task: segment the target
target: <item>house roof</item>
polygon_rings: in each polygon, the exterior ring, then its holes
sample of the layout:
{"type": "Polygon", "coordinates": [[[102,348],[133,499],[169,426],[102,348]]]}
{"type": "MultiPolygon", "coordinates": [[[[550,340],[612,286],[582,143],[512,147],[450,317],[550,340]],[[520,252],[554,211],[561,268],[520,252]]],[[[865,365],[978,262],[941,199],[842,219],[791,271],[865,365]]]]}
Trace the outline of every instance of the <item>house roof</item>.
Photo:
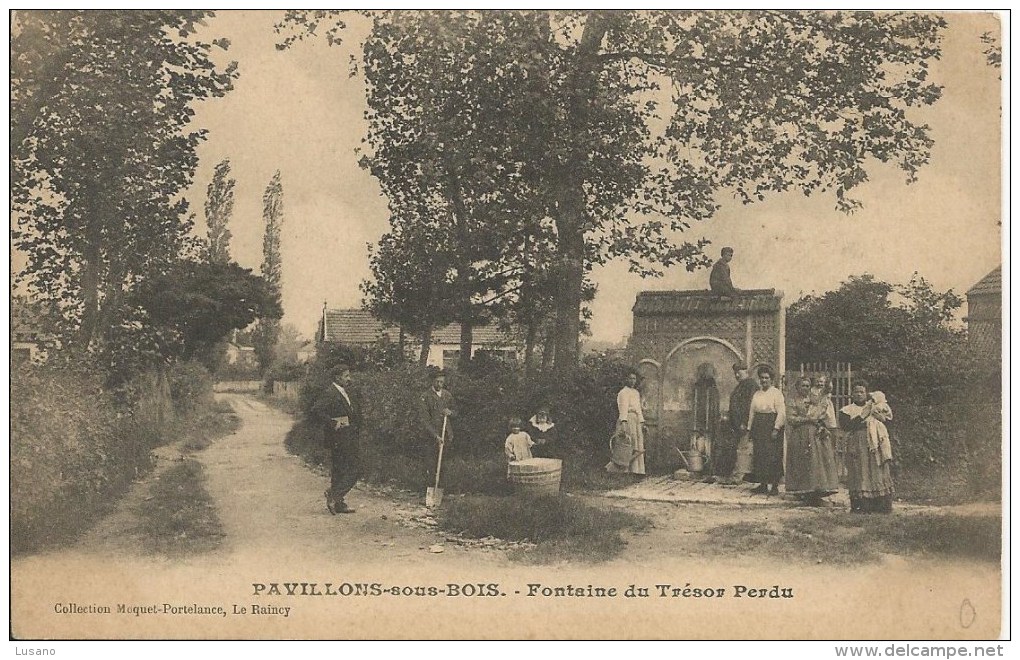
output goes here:
{"type": "Polygon", "coordinates": [[[632,310],[635,315],[663,315],[697,313],[766,312],[774,312],[780,309],[783,294],[773,289],[738,290],[733,296],[723,297],[708,290],[645,291],[639,293],[632,310]]]}
{"type": "Polygon", "coordinates": [[[989,273],[978,282],[967,292],[966,296],[989,294],[1001,294],[1002,277],[1001,274],[1001,265],[989,273]]]}
{"type": "MultiPolygon", "coordinates": [[[[361,309],[326,309],[324,316],[325,324],[323,340],[351,344],[372,344],[383,338],[395,343],[399,340],[399,327],[378,320],[370,311],[361,309]]],[[[474,345],[500,346],[514,344],[513,339],[499,331],[495,326],[483,325],[473,327],[472,337],[474,345]]],[[[459,344],[461,328],[460,323],[452,323],[446,326],[434,330],[432,336],[432,344],[459,344]]]]}
{"type": "Polygon", "coordinates": [[[372,344],[384,337],[394,342],[399,340],[399,329],[395,326],[383,323],[367,310],[357,309],[325,309],[324,318],[323,340],[351,344],[372,344]]]}

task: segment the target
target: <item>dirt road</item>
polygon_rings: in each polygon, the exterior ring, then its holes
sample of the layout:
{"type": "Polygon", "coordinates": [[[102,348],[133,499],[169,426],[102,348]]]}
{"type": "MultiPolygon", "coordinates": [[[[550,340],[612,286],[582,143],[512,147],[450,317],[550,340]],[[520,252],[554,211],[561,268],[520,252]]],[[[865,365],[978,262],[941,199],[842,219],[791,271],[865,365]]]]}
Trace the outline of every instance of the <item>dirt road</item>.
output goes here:
{"type": "MultiPolygon", "coordinates": [[[[988,638],[998,635],[1001,603],[999,573],[996,566],[963,562],[919,561],[890,557],[878,564],[849,568],[746,557],[712,556],[697,539],[706,529],[725,522],[804,514],[799,512],[594,499],[599,503],[636,511],[653,519],[653,530],[632,538],[623,555],[608,564],[592,565],[579,561],[545,568],[514,565],[502,551],[462,547],[408,521],[422,513],[421,504],[359,486],[348,499],[357,514],[330,517],[323,503],[327,479],[285,452],[283,439],[293,419],[247,396],[227,395],[241,419],[241,429],[194,455],[204,466],[208,489],[226,534],[218,550],[182,560],[147,556],[133,535],[132,512],[148,491],[145,483],[137,484],[115,513],[73,547],[14,560],[11,567],[12,624],[16,635],[32,638],[333,638],[512,637],[709,638],[713,637],[822,638],[988,638]],[[735,597],[737,586],[791,589],[792,599],[735,597]],[[615,596],[557,597],[555,588],[616,589],[615,596]],[[682,596],[685,587],[726,587],[725,598],[698,599],[682,596]],[[121,605],[146,609],[144,613],[116,612],[121,605]]],[[[180,457],[165,451],[160,462],[170,465],[180,457]]]]}
{"type": "MultiPolygon", "coordinates": [[[[227,399],[241,418],[241,430],[216,442],[197,457],[205,467],[208,491],[216,502],[220,518],[226,530],[226,542],[222,551],[235,560],[272,556],[287,563],[301,563],[329,558],[352,564],[372,563],[382,555],[397,560],[413,557],[415,562],[440,565],[464,561],[468,549],[443,542],[444,536],[430,530],[408,524],[409,519],[426,514],[423,504],[400,496],[379,494],[359,484],[347,499],[357,513],[333,516],[326,511],[324,494],[329,478],[311,470],[297,457],[287,453],[282,440],[293,423],[293,418],[249,397],[227,394],[227,399]],[[429,551],[436,544],[444,546],[442,554],[429,551]]],[[[506,563],[505,556],[494,552],[472,552],[471,561],[477,563],[506,563]]]]}

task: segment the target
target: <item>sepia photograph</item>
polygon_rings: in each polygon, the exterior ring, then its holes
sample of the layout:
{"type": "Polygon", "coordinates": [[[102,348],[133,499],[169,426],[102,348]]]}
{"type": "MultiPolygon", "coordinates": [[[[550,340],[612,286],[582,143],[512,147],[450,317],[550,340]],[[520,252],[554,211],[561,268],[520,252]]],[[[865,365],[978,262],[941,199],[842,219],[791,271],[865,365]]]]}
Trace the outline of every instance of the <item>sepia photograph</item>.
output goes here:
{"type": "Polygon", "coordinates": [[[1000,655],[1009,637],[1007,408],[1003,406],[1003,365],[1008,361],[1009,275],[1003,153],[1008,153],[1009,12],[754,9],[116,10],[10,10],[10,516],[10,639],[19,655],[51,655],[62,640],[827,640],[835,655],[938,655],[948,642],[972,655],[1000,655]]]}

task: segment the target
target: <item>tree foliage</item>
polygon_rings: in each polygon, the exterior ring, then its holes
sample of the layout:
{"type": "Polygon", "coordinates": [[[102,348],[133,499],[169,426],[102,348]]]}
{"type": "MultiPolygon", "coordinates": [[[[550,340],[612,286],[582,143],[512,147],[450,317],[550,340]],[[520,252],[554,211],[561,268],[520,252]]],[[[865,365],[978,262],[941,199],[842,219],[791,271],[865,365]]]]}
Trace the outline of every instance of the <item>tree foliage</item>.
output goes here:
{"type": "Polygon", "coordinates": [[[964,332],[954,324],[955,314],[964,301],[951,290],[944,292],[937,291],[923,278],[916,274],[907,285],[890,284],[865,275],[851,277],[837,289],[821,295],[808,295],[790,305],[787,314],[788,365],[795,366],[801,362],[838,361],[851,363],[855,372],[863,374],[876,389],[889,388],[901,397],[933,397],[947,388],[955,388],[972,368],[964,332]],[[955,375],[947,379],[947,371],[955,375]]]}
{"type": "Polygon", "coordinates": [[[454,320],[456,316],[453,302],[455,298],[450,248],[453,244],[445,235],[446,225],[437,222],[425,229],[426,219],[414,222],[414,228],[425,231],[411,232],[398,223],[394,229],[382,236],[375,247],[369,246],[372,277],[361,284],[365,307],[380,319],[396,324],[405,332],[415,336],[422,342],[421,357],[427,358],[432,330],[454,320]]]}
{"type": "Polygon", "coordinates": [[[258,318],[276,320],[282,316],[278,293],[262,278],[233,262],[224,264],[188,261],[180,263],[167,273],[144,282],[133,295],[133,302],[146,313],[147,325],[157,328],[161,334],[163,351],[167,358],[197,359],[207,364],[211,362],[215,345],[225,339],[232,330],[246,328],[258,318]]]}
{"type": "MultiPolygon", "coordinates": [[[[265,225],[263,248],[263,261],[261,267],[262,278],[278,298],[281,292],[282,266],[281,235],[283,216],[283,191],[280,171],[276,170],[263,195],[263,218],[265,225]]],[[[254,337],[254,347],[261,371],[266,374],[272,365],[279,332],[279,317],[267,316],[259,318],[254,337]]]]}
{"type": "MultiPolygon", "coordinates": [[[[589,11],[407,12],[370,13],[374,28],[364,47],[373,164],[391,204],[401,205],[412,190],[466,192],[464,206],[477,202],[485,212],[469,215],[490,222],[500,240],[545,221],[555,239],[550,262],[554,272],[558,365],[569,370],[576,364],[585,278],[592,266],[620,258],[645,275],[676,264],[692,269],[706,264],[703,240],[681,241],[679,237],[697,221],[710,219],[727,196],[748,204],[778,193],[833,193],[837,208],[849,213],[860,206],[852,192],[866,182],[874,161],[896,164],[911,182],[930,157],[930,128],[911,119],[911,108],[936,102],[942,89],[928,79],[929,62],[940,56],[941,17],[915,12],[821,11],[589,11]],[[460,165],[467,177],[443,187],[460,165]],[[400,175],[377,169],[380,162],[400,175]]],[[[289,13],[284,23],[299,35],[324,30],[331,44],[339,41],[343,24],[325,11],[289,13]]],[[[474,243],[457,246],[472,256],[474,243]]]]}
{"type": "Polygon", "coordinates": [[[236,180],[229,175],[231,170],[229,159],[225,159],[216,166],[213,177],[207,188],[207,196],[204,207],[207,229],[207,259],[210,263],[225,264],[230,262],[230,253],[229,246],[232,235],[228,227],[233,211],[236,180]]]}
{"type": "Polygon", "coordinates": [[[12,37],[11,109],[13,234],[14,246],[27,255],[27,267],[19,275],[37,298],[60,306],[64,338],[84,350],[118,343],[121,330],[134,324],[134,311],[124,305],[125,293],[137,282],[166,271],[188,248],[192,221],[181,193],[191,183],[197,163],[196,147],[206,133],[190,127],[195,102],[225,94],[231,87],[236,65],[218,69],[209,56],[214,47],[227,48],[226,41],[207,43],[194,39],[196,27],[209,13],[197,11],[61,11],[19,11],[15,16],[12,37]]]}

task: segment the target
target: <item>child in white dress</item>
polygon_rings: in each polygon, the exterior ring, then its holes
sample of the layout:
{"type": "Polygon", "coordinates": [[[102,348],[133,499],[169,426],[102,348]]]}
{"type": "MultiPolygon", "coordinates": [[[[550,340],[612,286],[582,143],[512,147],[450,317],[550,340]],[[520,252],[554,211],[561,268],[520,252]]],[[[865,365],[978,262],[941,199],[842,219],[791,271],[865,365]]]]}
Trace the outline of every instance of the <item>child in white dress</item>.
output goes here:
{"type": "Polygon", "coordinates": [[[533,458],[531,449],[535,444],[528,433],[521,430],[522,423],[520,418],[515,417],[510,419],[509,425],[510,431],[505,443],[505,452],[508,462],[520,461],[533,458]]]}

